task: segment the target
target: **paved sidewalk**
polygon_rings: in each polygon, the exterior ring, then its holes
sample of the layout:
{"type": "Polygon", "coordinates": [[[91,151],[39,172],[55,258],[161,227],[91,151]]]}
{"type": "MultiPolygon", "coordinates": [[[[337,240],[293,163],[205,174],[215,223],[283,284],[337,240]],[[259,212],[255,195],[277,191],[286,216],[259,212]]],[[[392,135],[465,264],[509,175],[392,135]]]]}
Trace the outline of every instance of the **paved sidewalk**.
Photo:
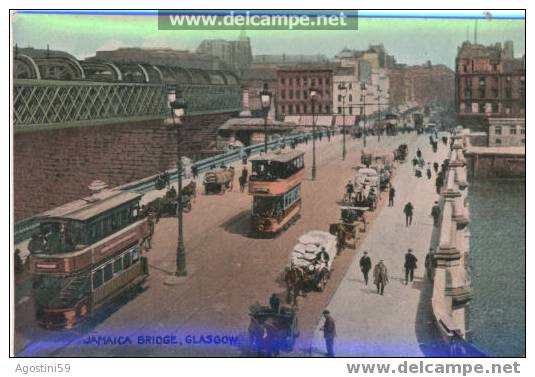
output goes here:
{"type": "MultiPolygon", "coordinates": [[[[425,161],[442,163],[448,149],[440,143],[438,153],[433,153],[428,142],[428,135],[424,134],[409,149],[409,155],[406,163],[399,165],[393,184],[396,190],[395,203],[394,207],[383,207],[371,226],[365,239],[358,249],[355,258],[329,304],[328,308],[336,322],[337,337],[335,341],[335,356],[424,356],[425,343],[429,341],[429,314],[428,308],[430,284],[425,281],[425,256],[429,248],[434,224],[429,214],[434,201],[438,199],[435,189],[435,173],[429,181],[425,175],[421,179],[414,176],[411,160],[415,154],[417,145],[422,150],[425,161]],[[373,266],[383,258],[389,273],[390,282],[385,288],[384,296],[377,294],[376,288],[373,284],[373,267],[370,273],[370,285],[366,287],[358,264],[364,250],[369,252],[373,266]],[[415,255],[419,260],[413,283],[404,284],[404,256],[408,248],[412,248],[415,255]],[[403,207],[410,200],[415,208],[412,226],[406,228],[403,207]]],[[[322,332],[318,329],[324,324],[321,318],[314,335],[311,351],[312,356],[325,356],[325,345],[322,332]]]]}

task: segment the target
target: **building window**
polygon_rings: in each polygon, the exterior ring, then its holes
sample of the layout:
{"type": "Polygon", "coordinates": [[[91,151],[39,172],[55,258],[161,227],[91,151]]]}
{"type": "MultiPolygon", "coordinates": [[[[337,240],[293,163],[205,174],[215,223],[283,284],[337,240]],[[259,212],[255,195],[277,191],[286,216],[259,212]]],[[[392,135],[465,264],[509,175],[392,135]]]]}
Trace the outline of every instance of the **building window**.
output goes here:
{"type": "Polygon", "coordinates": [[[520,130],[520,134],[523,135],[525,135],[525,129],[523,126],[520,130]]]}
{"type": "Polygon", "coordinates": [[[510,126],[509,129],[509,134],[512,135],[516,135],[517,133],[516,126],[510,126]]]}
{"type": "Polygon", "coordinates": [[[349,83],[348,85],[348,89],[351,90],[352,88],[352,83],[349,83]]]}
{"type": "Polygon", "coordinates": [[[300,94],[302,93],[298,90],[296,90],[295,95],[296,95],[296,99],[300,99],[300,94]]]}
{"type": "Polygon", "coordinates": [[[502,143],[501,139],[500,138],[496,138],[495,143],[497,145],[501,145],[502,143]]]}
{"type": "Polygon", "coordinates": [[[281,113],[284,114],[285,114],[285,106],[283,105],[281,105],[281,113]]]}
{"type": "Polygon", "coordinates": [[[498,104],[497,102],[493,102],[492,105],[492,111],[493,113],[497,113],[499,111],[498,108],[498,104]]]}
{"type": "Polygon", "coordinates": [[[325,110],[326,108],[326,113],[330,113],[330,106],[328,105],[326,105],[325,110]]]}
{"type": "Polygon", "coordinates": [[[282,78],[281,77],[280,82],[283,86],[285,84],[285,80],[286,79],[282,78]]]}
{"type": "Polygon", "coordinates": [[[341,114],[342,114],[342,107],[338,107],[338,113],[341,114]]]}
{"type": "Polygon", "coordinates": [[[296,104],[296,113],[300,113],[301,111],[300,105],[298,104],[296,104]]]}
{"type": "Polygon", "coordinates": [[[485,111],[485,103],[481,102],[480,102],[478,106],[479,106],[478,111],[480,113],[484,113],[485,111]]]}
{"type": "Polygon", "coordinates": [[[291,88],[289,91],[289,99],[293,99],[293,91],[291,88]]]}
{"type": "Polygon", "coordinates": [[[339,93],[338,98],[338,102],[342,102],[342,97],[339,93]]]}
{"type": "Polygon", "coordinates": [[[303,99],[304,99],[306,100],[308,96],[308,92],[309,91],[305,90],[303,92],[303,99]]]}
{"type": "Polygon", "coordinates": [[[495,129],[495,135],[501,135],[502,133],[501,126],[496,126],[495,129]]]}
{"type": "Polygon", "coordinates": [[[352,94],[349,94],[349,101],[351,104],[352,100],[352,94]]]}
{"type": "Polygon", "coordinates": [[[484,77],[480,77],[479,80],[479,85],[480,87],[485,86],[485,79],[484,77]]]}
{"type": "Polygon", "coordinates": [[[286,91],[283,89],[281,92],[281,99],[286,99],[286,91]]]}
{"type": "Polygon", "coordinates": [[[525,144],[525,139],[521,139],[521,143],[524,144],[525,144]]]}
{"type": "Polygon", "coordinates": [[[505,111],[506,115],[510,115],[511,113],[511,108],[508,104],[508,106],[506,106],[505,111]]]}
{"type": "Polygon", "coordinates": [[[325,85],[329,85],[330,80],[327,78],[325,80],[325,85]]]}
{"type": "Polygon", "coordinates": [[[293,107],[290,103],[288,106],[288,112],[289,114],[293,114],[293,107]]]}
{"type": "Polygon", "coordinates": [[[349,107],[349,114],[352,115],[353,115],[353,108],[351,107],[349,107]]]}
{"type": "Polygon", "coordinates": [[[289,85],[293,85],[293,79],[291,78],[289,78],[289,85]]]}

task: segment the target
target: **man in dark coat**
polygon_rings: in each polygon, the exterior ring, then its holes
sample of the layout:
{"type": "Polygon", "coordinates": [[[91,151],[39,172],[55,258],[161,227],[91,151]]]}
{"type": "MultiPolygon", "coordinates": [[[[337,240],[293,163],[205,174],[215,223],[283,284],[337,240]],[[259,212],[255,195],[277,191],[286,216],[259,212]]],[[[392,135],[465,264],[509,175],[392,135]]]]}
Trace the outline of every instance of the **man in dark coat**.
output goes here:
{"type": "Polygon", "coordinates": [[[405,261],[404,265],[405,271],[405,284],[408,284],[408,281],[412,282],[413,281],[414,271],[417,267],[417,259],[412,253],[412,249],[408,249],[408,251],[405,255],[405,261]]]}
{"type": "Polygon", "coordinates": [[[395,189],[392,185],[389,190],[389,202],[388,206],[390,207],[394,206],[395,189]]]}
{"type": "Polygon", "coordinates": [[[319,330],[323,331],[326,345],[327,353],[327,357],[334,357],[334,339],[336,335],[336,327],[335,322],[328,310],[324,310],[323,313],[325,320],[323,327],[319,330]]]}
{"type": "Polygon", "coordinates": [[[368,286],[368,275],[372,265],[370,257],[368,255],[367,251],[364,251],[363,255],[360,260],[359,263],[361,271],[363,274],[366,286],[367,284],[368,286]]]}
{"type": "Polygon", "coordinates": [[[441,211],[437,201],[435,201],[431,211],[431,215],[433,218],[433,225],[436,227],[440,226],[439,225],[439,223],[441,211]]]}
{"type": "Polygon", "coordinates": [[[413,210],[414,208],[411,202],[408,202],[404,207],[404,211],[403,209],[406,219],[406,226],[410,226],[412,223],[413,210]]]}
{"type": "Polygon", "coordinates": [[[380,260],[378,264],[374,267],[374,273],[373,271],[374,279],[374,284],[376,285],[378,294],[383,295],[384,293],[384,288],[387,284],[389,281],[387,269],[385,265],[383,260],[380,260]]]}

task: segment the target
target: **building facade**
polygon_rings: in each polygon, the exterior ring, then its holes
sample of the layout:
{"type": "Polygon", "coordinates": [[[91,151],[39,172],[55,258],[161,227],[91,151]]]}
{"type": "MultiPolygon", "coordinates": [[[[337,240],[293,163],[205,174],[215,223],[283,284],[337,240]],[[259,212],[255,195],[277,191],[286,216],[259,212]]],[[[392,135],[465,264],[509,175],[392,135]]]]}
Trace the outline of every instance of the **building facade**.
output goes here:
{"type": "Polygon", "coordinates": [[[210,40],[203,40],[199,45],[196,52],[216,57],[223,61],[227,66],[241,76],[243,72],[253,61],[251,44],[249,38],[242,34],[238,40],[234,41],[229,41],[220,39],[210,40]]]}
{"type": "Polygon", "coordinates": [[[488,146],[491,147],[525,146],[525,118],[489,118],[488,141],[488,146]]]}
{"type": "Polygon", "coordinates": [[[297,65],[295,66],[286,66],[277,68],[276,92],[277,114],[278,117],[283,117],[287,115],[302,114],[332,114],[332,80],[334,67],[329,65],[297,65]],[[309,91],[311,87],[316,88],[319,94],[316,100],[314,112],[312,106],[312,102],[309,95],[309,91]]]}
{"type": "Polygon", "coordinates": [[[508,41],[503,48],[500,43],[488,46],[464,42],[458,49],[456,61],[456,90],[455,97],[458,123],[476,130],[486,130],[489,118],[525,118],[525,58],[514,58],[512,42],[508,41]]]}
{"type": "Polygon", "coordinates": [[[411,102],[415,102],[422,106],[428,106],[434,104],[439,104],[445,108],[449,108],[453,105],[455,97],[455,73],[450,69],[444,65],[432,65],[430,61],[425,64],[420,66],[399,67],[389,71],[391,101],[393,106],[402,106],[411,102]]]}

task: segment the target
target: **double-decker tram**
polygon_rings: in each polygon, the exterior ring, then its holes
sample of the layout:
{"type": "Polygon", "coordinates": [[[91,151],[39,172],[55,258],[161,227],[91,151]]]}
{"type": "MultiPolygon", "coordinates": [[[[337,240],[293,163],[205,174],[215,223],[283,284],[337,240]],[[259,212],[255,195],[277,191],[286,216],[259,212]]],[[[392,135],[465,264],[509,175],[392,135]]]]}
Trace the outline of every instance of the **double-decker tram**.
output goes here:
{"type": "Polygon", "coordinates": [[[42,326],[48,328],[70,328],[98,308],[104,306],[126,290],[144,285],[148,276],[148,264],[146,258],[141,256],[142,245],[149,232],[147,218],[141,218],[139,206],[141,194],[116,190],[105,190],[88,197],[55,208],[38,216],[40,232],[33,235],[28,247],[30,253],[30,268],[33,284],[32,294],[36,311],[36,320],[42,326]]]}
{"type": "Polygon", "coordinates": [[[304,174],[304,152],[296,151],[288,151],[290,152],[270,153],[252,159],[252,172],[249,183],[249,194],[253,195],[252,216],[252,232],[258,235],[274,235],[287,228],[300,217],[301,205],[301,184],[304,174]]]}

